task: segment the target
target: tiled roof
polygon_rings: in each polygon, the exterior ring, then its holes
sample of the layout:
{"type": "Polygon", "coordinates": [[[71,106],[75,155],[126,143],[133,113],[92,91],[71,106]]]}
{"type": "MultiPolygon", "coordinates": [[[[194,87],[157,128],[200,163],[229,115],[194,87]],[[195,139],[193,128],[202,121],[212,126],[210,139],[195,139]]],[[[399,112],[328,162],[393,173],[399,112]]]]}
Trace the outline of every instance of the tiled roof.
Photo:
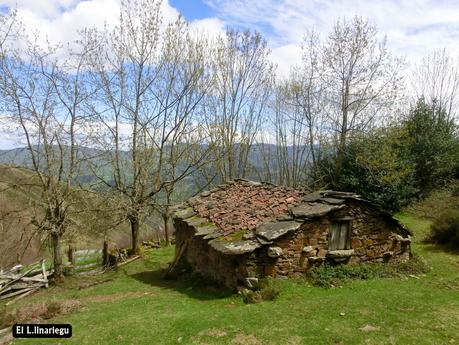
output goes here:
{"type": "Polygon", "coordinates": [[[284,218],[289,214],[289,208],[297,205],[305,194],[301,191],[289,188],[276,186],[264,183],[259,183],[243,180],[236,180],[220,186],[208,192],[201,193],[200,197],[192,199],[188,202],[200,216],[208,219],[218,225],[223,231],[225,235],[242,230],[247,230],[254,231],[258,224],[284,218]]]}
{"type": "Polygon", "coordinates": [[[350,199],[364,203],[396,226],[403,235],[411,235],[408,230],[389,214],[354,193],[330,191],[318,191],[309,194],[299,190],[239,179],[221,185],[209,191],[204,192],[182,204],[177,206],[173,216],[175,220],[182,221],[194,229],[194,235],[209,241],[211,247],[226,254],[242,254],[250,252],[263,245],[272,243],[273,240],[298,229],[303,222],[337,211],[345,207],[346,200],[350,199]]]}

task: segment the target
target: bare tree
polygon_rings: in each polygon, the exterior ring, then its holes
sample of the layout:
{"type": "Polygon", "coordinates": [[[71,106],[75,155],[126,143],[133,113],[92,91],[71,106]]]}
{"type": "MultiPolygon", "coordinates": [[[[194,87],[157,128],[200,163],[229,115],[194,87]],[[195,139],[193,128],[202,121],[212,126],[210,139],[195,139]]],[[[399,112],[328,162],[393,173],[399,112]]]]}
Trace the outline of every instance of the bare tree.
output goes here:
{"type": "Polygon", "coordinates": [[[277,183],[294,187],[297,187],[306,183],[308,174],[311,170],[308,163],[311,158],[311,153],[309,143],[309,134],[308,129],[304,122],[302,109],[300,105],[295,103],[299,90],[299,85],[288,81],[279,87],[276,97],[274,112],[274,124],[276,151],[276,158],[278,174],[278,179],[277,183]]]}
{"type": "Polygon", "coordinates": [[[211,144],[216,148],[213,156],[215,161],[213,168],[220,180],[232,179],[236,177],[244,177],[248,174],[249,160],[249,155],[261,126],[268,99],[271,93],[274,80],[274,67],[268,60],[269,51],[265,41],[259,33],[228,31],[225,37],[218,37],[214,43],[211,70],[215,78],[212,92],[207,98],[203,121],[207,129],[211,144]]]}
{"type": "Polygon", "coordinates": [[[170,245],[170,227],[172,210],[172,206],[178,202],[182,201],[194,194],[196,190],[191,185],[191,178],[194,173],[202,168],[209,163],[211,148],[210,146],[204,147],[202,142],[205,137],[202,133],[195,134],[200,131],[196,126],[192,124],[190,118],[177,135],[175,139],[171,140],[168,146],[164,151],[163,175],[168,182],[164,186],[160,193],[157,194],[151,203],[152,208],[160,214],[163,224],[166,245],[170,245]]]}
{"type": "Polygon", "coordinates": [[[80,160],[78,154],[78,129],[84,118],[83,102],[89,95],[82,82],[82,68],[84,57],[87,51],[82,51],[76,54],[67,51],[68,59],[57,59],[58,47],[40,48],[35,39],[22,35],[19,37],[21,44],[14,42],[2,46],[1,77],[0,89],[3,96],[3,104],[5,112],[12,122],[18,125],[31,159],[31,167],[36,175],[36,181],[42,192],[40,207],[45,211],[32,220],[32,224],[43,233],[50,237],[51,246],[53,254],[54,274],[57,279],[62,279],[62,266],[61,243],[62,238],[72,223],[72,215],[75,211],[73,199],[76,189],[71,187],[79,171],[80,160]]]}
{"type": "MultiPolygon", "coordinates": [[[[365,131],[383,123],[396,97],[400,82],[399,72],[403,63],[398,59],[393,58],[387,48],[385,39],[378,41],[376,28],[359,17],[355,17],[352,21],[338,21],[325,41],[321,42],[313,30],[306,35],[303,45],[302,65],[294,67],[287,79],[278,83],[275,96],[272,100],[272,123],[270,127],[275,133],[276,152],[274,161],[265,151],[262,156],[271,160],[271,164],[265,164],[263,168],[273,170],[273,161],[277,162],[274,171],[277,175],[278,183],[296,186],[303,184],[322,185],[323,171],[317,168],[324,152],[336,152],[336,168],[330,175],[336,176],[340,169],[348,138],[358,132],[365,131]]],[[[269,177],[273,178],[273,171],[269,171],[269,177]]]]}
{"type": "Polygon", "coordinates": [[[200,40],[191,38],[186,25],[181,18],[165,27],[161,23],[160,1],[155,0],[123,1],[120,16],[120,25],[110,32],[87,31],[84,41],[96,48],[89,61],[93,82],[99,91],[93,102],[94,121],[92,143],[104,153],[102,159],[108,167],[94,167],[94,172],[102,184],[121,194],[125,203],[126,217],[131,226],[132,252],[138,252],[139,227],[146,212],[165,188],[172,192],[177,182],[189,176],[203,160],[204,153],[191,162],[171,168],[171,157],[184,155],[189,149],[190,139],[198,143],[201,139],[193,130],[195,114],[210,85],[206,67],[205,44],[200,40]],[[171,169],[175,171],[172,175],[167,173],[171,169]]]}
{"type": "Polygon", "coordinates": [[[302,48],[302,64],[292,67],[289,76],[277,82],[275,92],[270,102],[271,120],[263,131],[275,133],[270,140],[274,144],[275,152],[268,152],[272,147],[264,143],[259,145],[262,151],[261,155],[264,159],[263,169],[268,172],[269,178],[277,183],[297,187],[301,185],[313,186],[321,183],[317,165],[321,158],[321,144],[328,139],[326,133],[330,128],[327,124],[330,107],[327,97],[325,97],[326,85],[323,81],[325,76],[325,68],[322,58],[322,46],[317,35],[314,31],[309,31],[305,37],[302,48]]]}
{"type": "Polygon", "coordinates": [[[458,114],[459,96],[459,60],[454,58],[449,55],[446,49],[442,49],[434,52],[423,59],[420,65],[417,66],[413,78],[413,88],[415,92],[415,101],[423,97],[428,101],[432,103],[436,103],[439,107],[446,110],[449,118],[457,118],[458,114]]]}
{"type": "Polygon", "coordinates": [[[366,130],[377,123],[382,110],[387,110],[394,101],[400,82],[399,72],[401,67],[401,61],[392,57],[386,46],[386,39],[378,40],[376,27],[359,17],[354,17],[352,21],[338,21],[333,28],[322,48],[321,58],[323,62],[324,70],[323,79],[326,86],[325,90],[330,106],[329,115],[330,127],[337,135],[337,168],[338,172],[344,154],[347,140],[353,133],[366,130]]]}
{"type": "Polygon", "coordinates": [[[280,103],[276,108],[275,115],[276,141],[282,177],[286,176],[286,182],[281,179],[280,183],[286,183],[295,187],[304,184],[310,185],[317,182],[316,167],[321,155],[320,146],[326,120],[325,115],[328,109],[326,100],[323,96],[325,87],[322,82],[324,71],[320,58],[320,46],[317,34],[312,31],[305,37],[303,48],[302,65],[293,68],[288,79],[280,85],[277,98],[280,103]]]}
{"type": "Polygon", "coordinates": [[[36,228],[31,224],[31,220],[36,217],[38,213],[42,214],[42,210],[33,207],[34,199],[39,197],[40,193],[40,189],[36,187],[36,182],[32,178],[32,173],[27,170],[8,165],[0,165],[0,252],[9,254],[0,256],[0,267],[6,268],[22,262],[24,258],[31,259],[38,259],[40,250],[42,243],[36,228]],[[23,188],[28,189],[26,194],[23,188]]]}

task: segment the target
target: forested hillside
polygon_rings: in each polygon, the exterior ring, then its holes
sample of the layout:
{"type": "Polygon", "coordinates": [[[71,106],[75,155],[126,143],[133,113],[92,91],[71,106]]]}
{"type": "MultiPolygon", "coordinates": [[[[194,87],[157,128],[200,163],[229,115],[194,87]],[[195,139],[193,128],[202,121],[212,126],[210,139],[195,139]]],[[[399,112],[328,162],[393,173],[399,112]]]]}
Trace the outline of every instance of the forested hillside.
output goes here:
{"type": "MultiPolygon", "coordinates": [[[[49,241],[47,232],[39,222],[44,218],[47,204],[43,200],[44,195],[38,178],[33,170],[0,164],[0,252],[8,255],[0,255],[0,267],[10,267],[19,263],[25,264],[35,262],[44,257],[52,261],[52,256],[49,250],[49,241]]],[[[75,187],[71,200],[72,209],[69,213],[69,223],[67,233],[63,236],[62,249],[63,253],[68,251],[69,245],[76,250],[80,249],[93,249],[102,250],[103,241],[107,240],[110,244],[121,248],[130,246],[129,230],[127,223],[122,220],[117,213],[117,208],[114,204],[108,209],[103,193],[88,192],[75,187]]],[[[160,221],[157,216],[151,216],[142,223],[142,239],[155,239],[162,234],[159,228],[160,221]]]]}
{"type": "Polygon", "coordinates": [[[0,267],[9,267],[19,262],[24,262],[23,257],[27,259],[24,261],[29,263],[40,257],[39,249],[40,245],[40,237],[35,235],[34,231],[34,227],[31,222],[37,211],[38,217],[42,216],[42,212],[35,209],[32,205],[40,202],[41,196],[39,188],[33,186],[33,172],[25,169],[17,168],[10,168],[0,164],[0,231],[0,252],[10,254],[0,256],[0,267]],[[18,186],[30,186],[24,190],[18,186]]]}

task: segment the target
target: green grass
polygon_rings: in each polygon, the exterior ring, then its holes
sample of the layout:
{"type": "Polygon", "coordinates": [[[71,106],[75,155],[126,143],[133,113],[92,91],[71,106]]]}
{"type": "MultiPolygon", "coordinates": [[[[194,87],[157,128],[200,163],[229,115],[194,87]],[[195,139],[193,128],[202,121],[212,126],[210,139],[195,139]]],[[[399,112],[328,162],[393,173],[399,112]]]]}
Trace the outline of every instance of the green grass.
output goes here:
{"type": "Polygon", "coordinates": [[[53,300],[78,299],[85,306],[77,312],[49,320],[53,322],[72,323],[74,336],[67,340],[15,340],[15,344],[250,344],[459,344],[459,255],[452,253],[444,252],[433,245],[422,244],[421,241],[429,231],[430,221],[418,218],[408,213],[401,213],[398,218],[415,233],[413,251],[423,257],[432,269],[425,276],[360,280],[345,283],[338,288],[328,289],[310,286],[303,280],[276,281],[276,285],[281,289],[281,295],[274,301],[246,305],[238,295],[226,295],[214,288],[198,286],[192,281],[177,282],[162,280],[162,271],[173,256],[173,247],[147,251],[144,260],[134,262],[114,272],[92,278],[69,278],[64,286],[51,288],[23,301],[22,305],[53,300]],[[377,330],[365,332],[359,329],[367,325],[373,326],[377,330]],[[95,283],[99,284],[80,289],[95,283]]]}

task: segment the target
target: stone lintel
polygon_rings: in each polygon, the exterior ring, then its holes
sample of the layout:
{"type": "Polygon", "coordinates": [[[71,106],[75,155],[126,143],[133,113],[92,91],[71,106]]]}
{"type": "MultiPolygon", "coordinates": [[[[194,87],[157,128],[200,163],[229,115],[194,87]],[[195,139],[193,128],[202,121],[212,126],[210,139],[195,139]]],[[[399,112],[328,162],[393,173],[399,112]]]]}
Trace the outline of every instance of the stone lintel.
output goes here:
{"type": "Polygon", "coordinates": [[[188,207],[186,208],[177,210],[174,214],[173,217],[177,219],[186,220],[184,219],[190,218],[196,215],[197,214],[193,209],[192,207],[188,207]]]}
{"type": "Polygon", "coordinates": [[[258,226],[256,230],[256,235],[262,237],[268,241],[271,241],[280,237],[284,235],[289,232],[298,230],[302,224],[302,223],[295,221],[280,221],[276,222],[272,222],[264,223],[258,226]]]}
{"type": "Polygon", "coordinates": [[[327,253],[327,257],[336,258],[343,258],[352,256],[354,254],[354,250],[352,249],[348,250],[338,250],[328,251],[327,253]]]}
{"type": "Polygon", "coordinates": [[[330,212],[341,209],[346,205],[331,205],[319,203],[307,203],[305,204],[301,204],[291,209],[292,214],[297,218],[303,219],[306,218],[312,218],[324,216],[330,212]]]}
{"type": "Polygon", "coordinates": [[[217,238],[212,240],[208,242],[211,247],[216,250],[224,254],[233,255],[238,255],[252,252],[262,246],[259,242],[251,240],[245,241],[228,241],[217,238]]]}
{"type": "Polygon", "coordinates": [[[209,220],[207,218],[203,218],[198,216],[192,216],[194,217],[187,218],[185,221],[185,223],[189,226],[193,227],[197,227],[203,224],[208,223],[209,223],[209,220]]]}
{"type": "Polygon", "coordinates": [[[195,227],[196,231],[194,235],[197,236],[203,236],[215,233],[219,231],[219,229],[216,225],[215,223],[209,222],[211,223],[206,223],[202,225],[199,225],[195,227]]]}

